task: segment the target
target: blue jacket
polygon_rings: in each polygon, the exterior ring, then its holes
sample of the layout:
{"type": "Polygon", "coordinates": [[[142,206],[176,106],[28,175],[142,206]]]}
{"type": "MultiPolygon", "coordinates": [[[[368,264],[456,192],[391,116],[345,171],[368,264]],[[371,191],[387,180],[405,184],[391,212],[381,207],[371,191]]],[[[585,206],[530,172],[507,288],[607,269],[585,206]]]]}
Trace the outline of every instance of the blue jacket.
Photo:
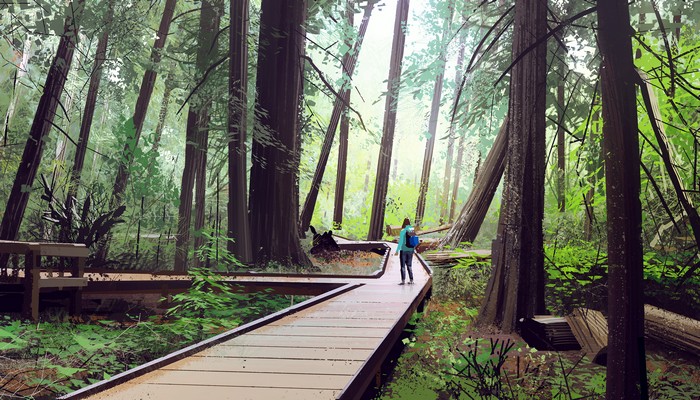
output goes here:
{"type": "Polygon", "coordinates": [[[412,252],[416,249],[406,246],[407,238],[407,231],[410,230],[414,230],[414,228],[410,225],[408,225],[400,231],[400,233],[398,243],[397,251],[407,251],[412,252]]]}

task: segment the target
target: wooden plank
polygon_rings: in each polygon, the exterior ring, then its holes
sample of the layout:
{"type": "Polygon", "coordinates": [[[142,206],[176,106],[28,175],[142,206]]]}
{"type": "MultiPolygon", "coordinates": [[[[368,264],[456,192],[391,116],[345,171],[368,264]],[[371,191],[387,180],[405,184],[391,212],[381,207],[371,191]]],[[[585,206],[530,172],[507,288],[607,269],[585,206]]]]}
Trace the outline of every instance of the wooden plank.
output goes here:
{"type": "Polygon", "coordinates": [[[279,347],[243,346],[239,346],[231,344],[224,344],[206,350],[199,355],[202,357],[229,357],[285,359],[318,360],[336,360],[363,361],[371,354],[371,350],[363,349],[333,349],[329,348],[325,349],[309,348],[279,347]]]}
{"type": "Polygon", "coordinates": [[[51,278],[43,278],[39,280],[39,288],[66,288],[83,287],[87,286],[87,278],[73,277],[53,277],[51,278]]]}
{"type": "Polygon", "coordinates": [[[318,390],[340,390],[348,380],[349,375],[332,375],[328,374],[322,375],[303,373],[272,373],[242,372],[179,370],[160,370],[136,380],[137,382],[151,384],[188,385],[204,385],[208,387],[227,387],[231,388],[246,387],[311,389],[318,390]]]}
{"type": "Polygon", "coordinates": [[[256,334],[251,333],[233,339],[226,343],[226,345],[239,345],[250,346],[273,347],[289,347],[312,348],[341,348],[372,349],[381,342],[379,338],[370,338],[360,337],[354,338],[338,337],[299,336],[256,334]]]}
{"type": "Polygon", "coordinates": [[[332,360],[313,360],[246,358],[226,357],[203,357],[197,355],[163,367],[163,370],[172,370],[176,369],[183,370],[218,371],[241,372],[293,373],[303,371],[312,374],[326,374],[332,371],[335,374],[352,374],[362,365],[362,361],[332,360]]]}
{"type": "Polygon", "coordinates": [[[339,392],[338,390],[283,389],[265,388],[233,388],[220,386],[210,387],[201,385],[193,386],[156,384],[142,385],[126,383],[113,392],[106,392],[89,397],[96,400],[113,399],[133,399],[166,400],[183,399],[206,399],[229,400],[251,400],[260,399],[299,400],[334,399],[339,392]]]}
{"type": "Polygon", "coordinates": [[[326,327],[344,327],[367,328],[389,328],[394,324],[395,320],[391,319],[371,319],[351,320],[344,318],[297,318],[293,317],[278,321],[269,324],[272,326],[276,325],[299,326],[326,327]]]}
{"type": "Polygon", "coordinates": [[[265,325],[250,334],[262,334],[262,333],[293,336],[312,336],[335,337],[383,337],[386,333],[386,329],[382,328],[345,327],[317,327],[295,326],[279,326],[265,325]]]}
{"type": "Polygon", "coordinates": [[[89,251],[84,244],[68,243],[40,243],[39,255],[44,256],[70,257],[87,258],[89,255],[89,251]]]}

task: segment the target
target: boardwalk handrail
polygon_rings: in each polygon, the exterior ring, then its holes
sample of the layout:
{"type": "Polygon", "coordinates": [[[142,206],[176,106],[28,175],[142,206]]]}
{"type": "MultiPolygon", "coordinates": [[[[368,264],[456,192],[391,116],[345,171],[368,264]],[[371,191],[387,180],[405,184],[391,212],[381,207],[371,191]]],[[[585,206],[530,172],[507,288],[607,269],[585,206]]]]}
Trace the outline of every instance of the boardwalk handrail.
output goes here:
{"type": "Polygon", "coordinates": [[[185,358],[218,344],[295,313],[336,296],[364,285],[360,283],[350,283],[341,287],[279,311],[205,340],[128,370],[116,375],[60,397],[57,399],[80,399],[95,394],[124,383],[129,380],[185,358]]]}

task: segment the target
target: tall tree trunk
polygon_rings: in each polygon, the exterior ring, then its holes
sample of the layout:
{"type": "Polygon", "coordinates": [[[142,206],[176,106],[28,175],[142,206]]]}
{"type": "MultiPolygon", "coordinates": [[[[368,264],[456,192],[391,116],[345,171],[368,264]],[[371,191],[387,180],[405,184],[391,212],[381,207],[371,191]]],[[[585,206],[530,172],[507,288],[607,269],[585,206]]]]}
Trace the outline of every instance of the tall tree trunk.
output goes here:
{"type": "Polygon", "coordinates": [[[174,73],[170,72],[167,76],[164,82],[164,91],[158,118],[158,122],[155,128],[151,150],[154,153],[158,151],[162,137],[162,133],[166,123],[169,106],[174,85],[174,73]]]}
{"type": "MultiPolygon", "coordinates": [[[[335,99],[330,121],[327,129],[319,158],[312,181],[309,193],[306,198],[301,214],[299,231],[301,235],[308,230],[313,214],[319,191],[329,156],[335,134],[341,115],[345,109],[349,101],[350,90],[340,90],[341,97],[335,99]]],[[[374,1],[369,1],[364,12],[357,39],[347,58],[347,63],[343,63],[347,73],[348,81],[347,85],[349,85],[353,75],[357,60],[368,25],[372,10],[374,6],[374,1]]]]}
{"type": "Polygon", "coordinates": [[[247,160],[246,138],[247,134],[247,117],[248,51],[247,38],[249,27],[249,0],[230,2],[230,12],[231,18],[229,60],[230,73],[229,80],[228,128],[229,135],[228,152],[229,194],[228,211],[228,236],[227,249],[240,261],[247,264],[253,261],[248,209],[247,160]]]}
{"type": "MultiPolygon", "coordinates": [[[[208,86],[203,84],[190,99],[186,132],[185,165],[183,171],[179,206],[178,211],[178,231],[176,242],[175,271],[182,273],[188,269],[188,258],[193,194],[191,193],[194,187],[196,192],[195,231],[203,230],[205,205],[207,147],[209,123],[209,109],[211,105],[212,93],[208,92],[208,86]]],[[[198,49],[195,62],[196,72],[196,82],[201,82],[216,52],[215,37],[219,29],[219,23],[223,8],[223,3],[210,0],[203,0],[200,16],[200,28],[198,40],[198,49]]],[[[195,235],[195,250],[203,243],[195,235]]],[[[194,266],[199,268],[199,260],[195,257],[194,266]]]]}
{"type": "Polygon", "coordinates": [[[614,0],[598,3],[599,48],[602,57],[601,84],[603,122],[603,142],[606,156],[605,160],[608,245],[608,338],[606,399],[631,399],[648,398],[645,360],[643,294],[643,266],[641,236],[640,169],[635,83],[636,73],[632,59],[630,18],[628,5],[625,0],[614,0]]]}
{"type": "MultiPolygon", "coordinates": [[[[123,157],[119,163],[115,179],[114,189],[110,203],[111,208],[115,209],[122,205],[127,182],[130,174],[129,170],[134,156],[132,148],[137,148],[148,108],[157,77],[157,73],[153,66],[160,62],[162,50],[166,41],[177,0],[166,0],[158,31],[151,54],[151,67],[145,71],[140,88],[139,94],[135,105],[133,117],[126,124],[126,128],[133,136],[128,138],[123,151],[123,157]]],[[[106,260],[112,235],[110,230],[99,243],[95,258],[99,260],[106,260]]]]}
{"type": "MultiPolygon", "coordinates": [[[[338,161],[334,202],[333,229],[337,230],[342,229],[343,212],[346,177],[348,148],[349,130],[349,120],[347,112],[347,107],[341,115],[339,133],[339,138],[338,161]]],[[[346,8],[347,20],[349,26],[354,26],[354,10],[353,1],[347,0],[346,8]]],[[[345,89],[343,95],[350,104],[351,88],[349,84],[345,89]]],[[[350,56],[348,52],[343,56],[342,65],[344,66],[348,64],[350,60],[350,56]]],[[[350,47],[351,43],[347,41],[346,46],[350,47]]]]}
{"type": "MultiPolygon", "coordinates": [[[[79,21],[84,10],[84,0],[70,1],[64,25],[64,32],[60,39],[56,54],[49,69],[42,95],[40,99],[23,153],[0,225],[0,240],[16,240],[31,191],[32,185],[40,164],[45,139],[51,127],[72,61],[79,29],[79,21]]],[[[8,256],[3,254],[0,258],[0,266],[6,265],[8,256]]]]}
{"type": "Polygon", "coordinates": [[[565,82],[563,77],[561,77],[557,88],[557,107],[558,121],[556,133],[557,137],[557,188],[558,208],[560,212],[564,212],[566,207],[566,162],[565,139],[565,132],[563,128],[564,120],[565,92],[565,82]]]}
{"type": "MultiPolygon", "coordinates": [[[[518,320],[544,312],[544,267],[542,222],[544,207],[546,64],[546,40],[529,52],[513,67],[511,75],[507,159],[507,170],[497,238],[494,242],[493,255],[493,271],[486,290],[486,296],[480,312],[480,323],[499,326],[505,333],[519,330],[518,320]]],[[[539,40],[543,39],[547,31],[546,19],[547,5],[545,1],[516,0],[513,45],[513,59],[539,40]]]]}
{"type": "MultiPolygon", "coordinates": [[[[451,197],[450,198],[450,205],[449,209],[448,222],[451,223],[453,222],[459,188],[460,184],[461,176],[462,165],[464,152],[464,145],[466,134],[463,133],[460,137],[458,148],[458,152],[454,170],[455,170],[455,174],[451,197]]],[[[445,221],[444,220],[441,216],[441,221],[445,221]]]]}
{"type": "Polygon", "coordinates": [[[477,235],[489,208],[503,174],[508,140],[508,125],[506,119],[500,129],[477,177],[472,190],[456,221],[440,242],[440,246],[456,246],[462,242],[473,242],[477,235]]]}
{"type": "Polygon", "coordinates": [[[369,229],[368,234],[368,240],[379,240],[383,237],[386,200],[388,188],[388,180],[390,173],[390,168],[396,119],[402,62],[404,50],[405,38],[404,28],[408,19],[409,0],[399,0],[397,4],[389,71],[382,138],[380,148],[369,229]]]}
{"type": "Polygon", "coordinates": [[[31,50],[32,39],[28,36],[25,40],[23,46],[22,53],[16,55],[19,62],[13,81],[13,91],[11,99],[7,109],[5,117],[2,121],[2,127],[0,130],[3,136],[2,145],[0,145],[0,150],[8,144],[9,129],[16,110],[17,105],[23,85],[20,82],[23,77],[27,75],[31,50]]]}
{"type": "MultiPolygon", "coordinates": [[[[451,175],[454,151],[455,137],[455,126],[454,121],[451,121],[448,132],[448,144],[442,193],[440,216],[441,220],[444,220],[447,214],[449,199],[451,175]]],[[[457,59],[457,63],[455,81],[455,93],[452,106],[452,110],[456,109],[459,98],[460,89],[459,86],[462,79],[462,72],[464,60],[464,54],[465,50],[464,37],[460,38],[459,51],[457,59]]],[[[449,219],[451,222],[454,211],[454,204],[450,208],[450,215],[449,219]]]]}
{"type": "Polygon", "coordinates": [[[274,261],[284,264],[310,265],[308,258],[302,250],[298,235],[298,175],[300,140],[298,128],[300,98],[302,91],[302,77],[304,42],[304,25],[306,13],[306,1],[282,0],[262,0],[261,12],[260,47],[258,57],[256,116],[259,126],[254,130],[250,190],[251,231],[254,259],[259,263],[274,261]]]}
{"type": "MultiPolygon", "coordinates": [[[[90,78],[86,100],[82,118],[75,156],[68,185],[65,208],[71,210],[79,187],[92,125],[102,74],[103,65],[106,59],[110,26],[112,22],[113,14],[114,0],[109,0],[108,7],[103,31],[98,41],[95,56],[93,68],[90,78]]],[[[61,241],[69,241],[69,232],[64,229],[62,233],[61,241]]],[[[72,213],[68,213],[68,218],[72,218],[72,213]]]]}
{"type": "MultiPolygon", "coordinates": [[[[430,114],[428,124],[428,136],[425,149],[421,176],[421,180],[414,224],[417,226],[422,226],[425,210],[427,193],[429,186],[430,176],[436,135],[443,84],[446,62],[446,49],[443,49],[440,59],[441,67],[436,78],[434,87],[430,114]]],[[[449,17],[444,21],[443,32],[441,43],[445,43],[445,36],[449,33],[454,10],[454,2],[450,1],[448,5],[449,9],[449,17]]]]}
{"type": "Polygon", "coordinates": [[[589,173],[597,171],[591,178],[590,187],[584,198],[584,205],[586,208],[586,216],[584,220],[584,234],[585,240],[590,241],[593,239],[593,232],[595,220],[595,211],[593,207],[593,200],[600,181],[602,181],[604,175],[602,167],[604,155],[602,150],[599,127],[602,127],[602,123],[600,120],[600,112],[596,111],[592,117],[593,121],[591,130],[587,139],[588,157],[589,173]]]}

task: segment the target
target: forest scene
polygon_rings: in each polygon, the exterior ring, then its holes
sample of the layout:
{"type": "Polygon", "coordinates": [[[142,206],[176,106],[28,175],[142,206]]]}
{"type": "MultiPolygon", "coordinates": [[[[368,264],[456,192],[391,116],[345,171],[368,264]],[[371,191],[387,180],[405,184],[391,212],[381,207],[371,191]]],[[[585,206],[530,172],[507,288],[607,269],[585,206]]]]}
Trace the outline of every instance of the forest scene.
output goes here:
{"type": "MultiPolygon", "coordinates": [[[[380,308],[364,310],[371,326],[358,325],[361,311],[344,305],[343,312],[303,334],[290,333],[288,346],[311,365],[317,354],[300,343],[304,335],[332,350],[358,350],[344,372],[291,370],[257,381],[222,364],[235,356],[220,356],[215,368],[200,359],[201,368],[240,374],[252,390],[240,392],[222,375],[220,382],[192,384],[206,398],[477,399],[700,399],[700,0],[190,0],[0,0],[0,399],[137,398],[131,395],[91,397],[104,387],[136,387],[138,377],[237,338],[241,351],[266,348],[255,329],[272,329],[311,310],[348,294],[380,308]],[[333,333],[342,325],[370,336],[365,342],[333,333]],[[300,386],[303,376],[332,386],[300,386]],[[265,385],[287,391],[272,396],[265,385]],[[420,239],[415,249],[407,239],[414,234],[420,239]]],[[[183,388],[177,397],[138,392],[146,398],[196,398],[183,388]]],[[[318,361],[342,363],[325,352],[318,361]]]]}

